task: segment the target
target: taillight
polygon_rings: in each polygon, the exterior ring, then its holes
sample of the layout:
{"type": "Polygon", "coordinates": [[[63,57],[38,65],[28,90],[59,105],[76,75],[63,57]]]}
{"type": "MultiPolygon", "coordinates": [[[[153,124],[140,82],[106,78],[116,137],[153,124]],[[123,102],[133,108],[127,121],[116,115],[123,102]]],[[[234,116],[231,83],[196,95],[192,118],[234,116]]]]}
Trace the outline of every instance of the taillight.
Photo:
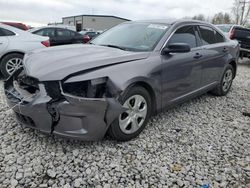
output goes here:
{"type": "Polygon", "coordinates": [[[230,38],[231,40],[235,39],[235,31],[236,33],[235,29],[232,29],[230,33],[229,39],[230,38]]]}
{"type": "Polygon", "coordinates": [[[41,42],[45,47],[49,47],[50,45],[50,43],[48,39],[47,41],[43,41],[41,42]]]}
{"type": "Polygon", "coordinates": [[[88,35],[84,35],[83,38],[83,42],[86,43],[90,41],[90,37],[88,35]]]}

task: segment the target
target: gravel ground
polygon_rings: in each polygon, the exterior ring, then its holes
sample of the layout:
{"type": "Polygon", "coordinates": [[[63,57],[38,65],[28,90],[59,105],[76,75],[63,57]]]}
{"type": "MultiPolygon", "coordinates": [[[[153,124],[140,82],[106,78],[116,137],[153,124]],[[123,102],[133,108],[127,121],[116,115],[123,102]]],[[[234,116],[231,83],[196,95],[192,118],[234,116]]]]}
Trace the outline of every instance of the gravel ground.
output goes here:
{"type": "Polygon", "coordinates": [[[215,97],[207,94],[195,99],[152,118],[151,122],[138,138],[124,143],[112,141],[107,139],[100,142],[89,142],[71,141],[58,138],[53,139],[36,131],[27,128],[23,129],[15,121],[11,112],[7,107],[4,97],[1,82],[0,105],[0,118],[1,122],[0,131],[1,144],[0,157],[0,187],[62,187],[66,188],[75,187],[199,187],[250,187],[250,118],[241,114],[250,108],[250,63],[244,61],[238,68],[238,74],[231,91],[226,97],[215,97]]]}

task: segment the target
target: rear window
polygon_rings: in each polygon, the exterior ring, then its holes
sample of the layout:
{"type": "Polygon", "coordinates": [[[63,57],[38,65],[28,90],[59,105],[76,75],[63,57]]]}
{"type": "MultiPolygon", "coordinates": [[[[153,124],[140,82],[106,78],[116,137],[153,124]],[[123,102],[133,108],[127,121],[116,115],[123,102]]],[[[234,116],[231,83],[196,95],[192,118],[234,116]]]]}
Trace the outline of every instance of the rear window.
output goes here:
{"type": "Polygon", "coordinates": [[[36,34],[42,36],[54,37],[55,35],[55,29],[51,28],[44,28],[46,29],[42,29],[34,32],[36,34]]]}

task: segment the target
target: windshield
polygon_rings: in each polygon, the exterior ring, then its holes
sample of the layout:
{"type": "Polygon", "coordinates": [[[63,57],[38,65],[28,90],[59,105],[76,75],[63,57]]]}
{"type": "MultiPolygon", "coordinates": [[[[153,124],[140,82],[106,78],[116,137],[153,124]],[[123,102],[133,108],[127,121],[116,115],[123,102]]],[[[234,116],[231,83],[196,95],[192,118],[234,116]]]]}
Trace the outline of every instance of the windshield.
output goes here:
{"type": "Polygon", "coordinates": [[[230,25],[217,25],[218,28],[224,32],[228,33],[230,30],[232,26],[230,25]]]}
{"type": "Polygon", "coordinates": [[[114,47],[125,50],[132,51],[152,51],[169,27],[168,26],[168,25],[161,24],[143,23],[126,23],[117,26],[105,32],[93,40],[92,39],[91,44],[101,45],[105,46],[114,47]]]}

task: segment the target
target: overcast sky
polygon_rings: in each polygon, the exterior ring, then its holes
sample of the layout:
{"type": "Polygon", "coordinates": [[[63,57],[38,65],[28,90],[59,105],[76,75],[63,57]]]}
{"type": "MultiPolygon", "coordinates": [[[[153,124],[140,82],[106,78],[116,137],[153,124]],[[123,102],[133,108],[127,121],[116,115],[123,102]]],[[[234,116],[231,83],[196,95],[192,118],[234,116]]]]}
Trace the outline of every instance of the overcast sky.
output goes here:
{"type": "Polygon", "coordinates": [[[49,22],[61,22],[62,17],[84,14],[98,14],[113,15],[133,20],[145,19],[176,18],[191,17],[200,13],[210,17],[219,12],[230,12],[233,5],[233,0],[0,0],[0,21],[17,21],[26,23],[34,26],[47,24],[49,22]]]}

